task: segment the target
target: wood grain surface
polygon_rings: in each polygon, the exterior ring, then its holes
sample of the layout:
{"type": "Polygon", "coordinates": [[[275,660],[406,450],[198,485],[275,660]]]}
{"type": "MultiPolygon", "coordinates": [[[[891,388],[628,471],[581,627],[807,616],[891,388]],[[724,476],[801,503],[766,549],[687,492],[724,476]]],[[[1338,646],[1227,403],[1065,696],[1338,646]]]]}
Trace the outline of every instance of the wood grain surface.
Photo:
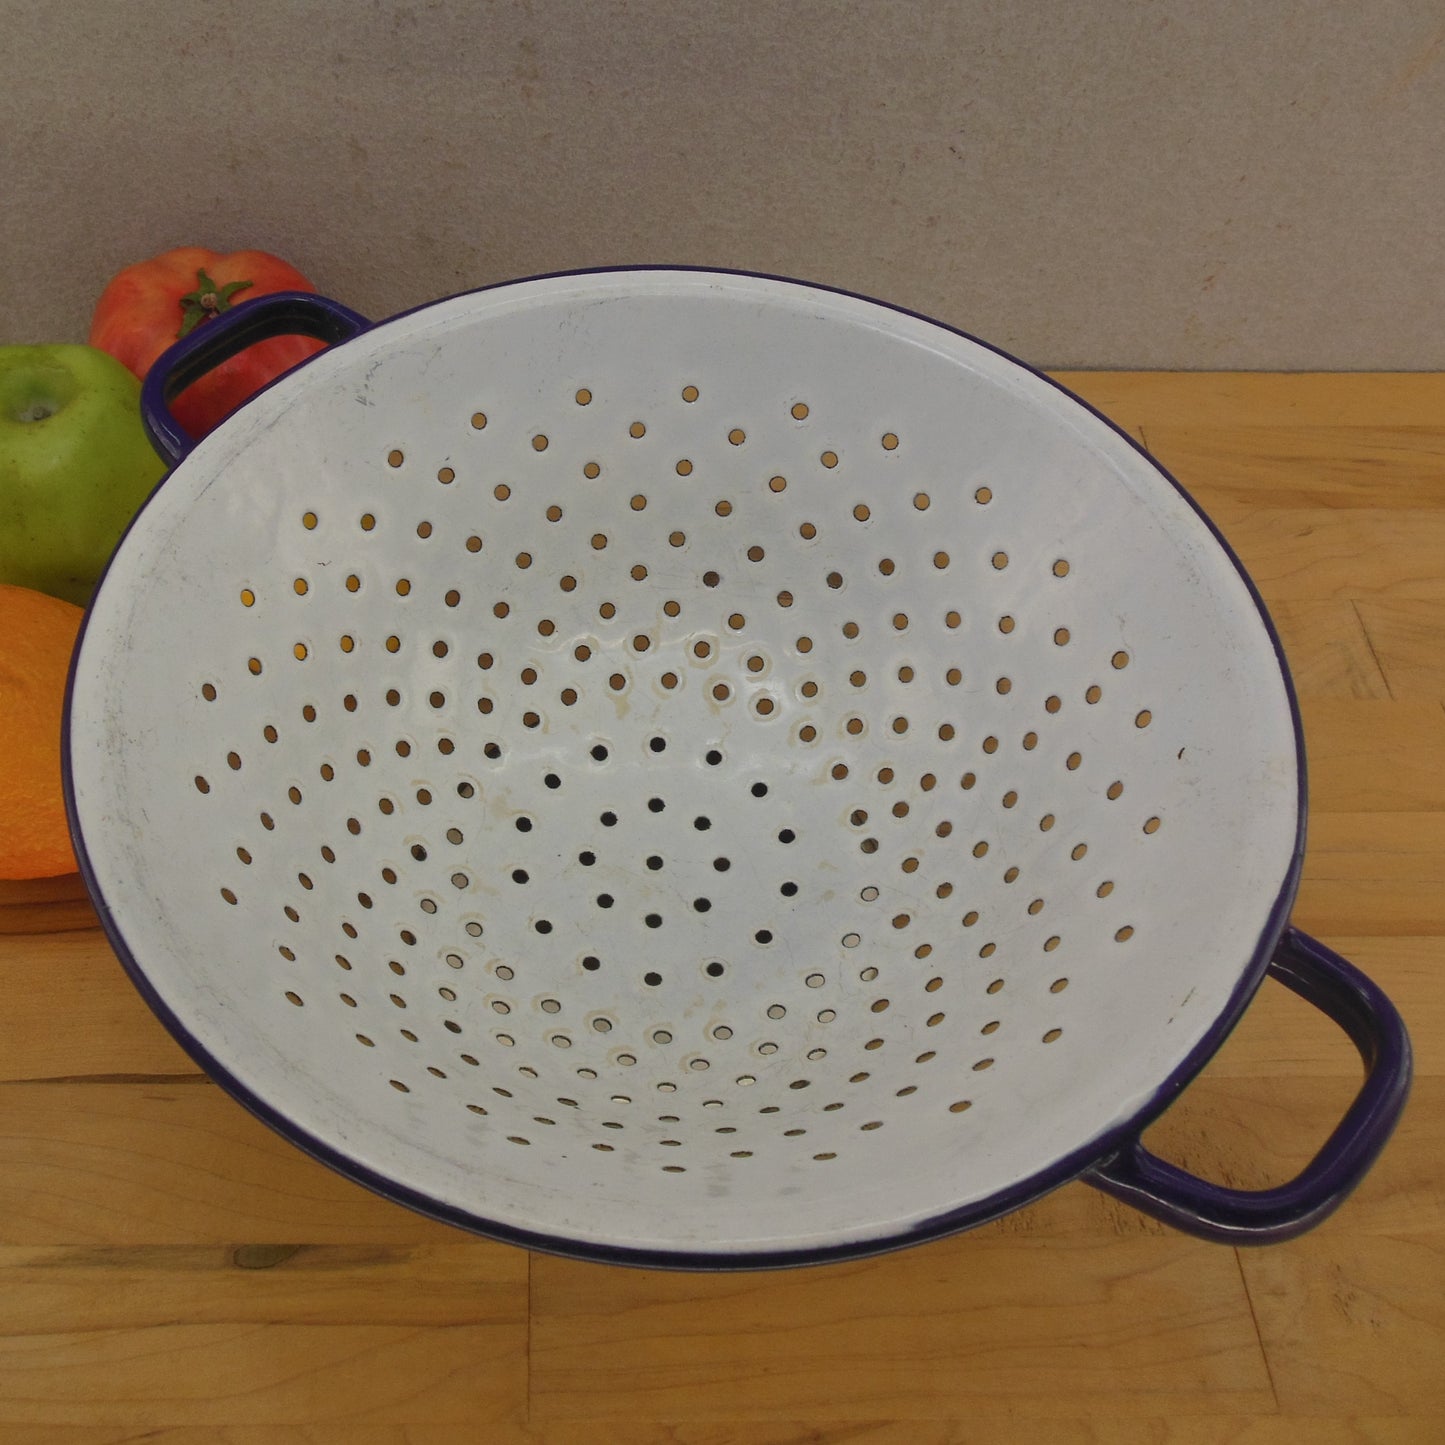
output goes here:
{"type": "MultiPolygon", "coordinates": [[[[1292,1243],[1245,1251],[1190,1240],[1079,1184],[967,1235],[864,1263],[720,1278],[583,1265],[474,1239],[377,1199],[288,1146],[212,1086],[147,1011],[111,954],[76,878],[0,887],[0,1441],[7,1445],[440,1445],[466,1441],[700,1445],[931,1445],[1048,1440],[1059,1445],[1417,1445],[1445,1440],[1445,376],[1102,374],[1061,377],[1156,454],[1218,523],[1258,583],[1277,622],[1301,697],[1311,776],[1311,834],[1295,919],[1376,977],[1405,1013],[1417,1050],[1417,1085],[1397,1135],[1354,1197],[1319,1229],[1292,1243]]],[[[1288,991],[1269,983],[1215,1061],[1147,1136],[1152,1148],[1211,1179],[1253,1188],[1289,1177],[1326,1136],[1358,1084],[1358,1060],[1342,1035],[1288,991]]]]}

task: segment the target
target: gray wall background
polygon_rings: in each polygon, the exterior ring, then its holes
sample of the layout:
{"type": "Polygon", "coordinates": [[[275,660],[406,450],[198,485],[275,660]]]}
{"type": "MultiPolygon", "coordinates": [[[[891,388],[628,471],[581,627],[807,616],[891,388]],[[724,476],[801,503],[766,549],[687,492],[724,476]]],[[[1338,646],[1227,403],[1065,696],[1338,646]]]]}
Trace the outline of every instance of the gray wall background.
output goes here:
{"type": "Polygon", "coordinates": [[[275,250],[301,267],[322,290],[376,317],[459,290],[537,271],[641,262],[717,265],[783,273],[860,291],[930,313],[1045,366],[1338,369],[1445,367],[1445,4],[1440,0],[919,0],[775,3],[764,0],[331,0],[71,0],[0,0],[0,342],[83,339],[98,290],[118,267],[178,243],[275,250]]]}

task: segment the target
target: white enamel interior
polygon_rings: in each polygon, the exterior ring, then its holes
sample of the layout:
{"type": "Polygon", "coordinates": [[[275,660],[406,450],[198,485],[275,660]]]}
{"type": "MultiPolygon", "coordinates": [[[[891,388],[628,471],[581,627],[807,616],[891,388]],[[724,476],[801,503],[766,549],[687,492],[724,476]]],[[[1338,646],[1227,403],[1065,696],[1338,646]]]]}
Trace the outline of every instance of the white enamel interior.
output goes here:
{"type": "Polygon", "coordinates": [[[1153,466],[1080,405],[1011,361],[922,319],[797,284],[705,273],[647,272],[548,278],[449,300],[381,325],[288,376],[203,442],[156,495],[125,542],[97,598],[79,660],[72,707],[72,769],[84,847],[122,942],[170,1012],[246,1091],[359,1166],[457,1211],[590,1246],[764,1252],[876,1241],[1019,1184],[1138,1111],[1214,1025],[1254,953],[1290,867],[1298,816],[1296,739],[1280,666],[1244,581],[1204,524],[1153,466]]]}

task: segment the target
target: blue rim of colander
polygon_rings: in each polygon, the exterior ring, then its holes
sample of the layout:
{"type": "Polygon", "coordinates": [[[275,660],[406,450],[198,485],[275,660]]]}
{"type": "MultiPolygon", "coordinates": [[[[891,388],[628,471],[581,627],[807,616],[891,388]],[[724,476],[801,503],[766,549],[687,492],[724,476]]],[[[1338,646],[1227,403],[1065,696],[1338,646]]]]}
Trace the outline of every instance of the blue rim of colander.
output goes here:
{"type": "MultiPolygon", "coordinates": [[[[79,869],[107,937],[135,987],[158,1018],[207,1075],[259,1119],[304,1152],[360,1185],[426,1216],[494,1240],[565,1257],[639,1267],[706,1271],[795,1267],[874,1256],[949,1236],[1007,1215],[1139,1148],[1141,1133],[1168,1108],[1222,1046],[1258,990],[1285,933],[1302,871],[1307,813],[1307,781],[1304,737],[1295,689],[1279,636],[1251,576],[1217,527],[1178,480],[1123,429],[1060,382],[991,343],[920,312],[845,289],[773,274],[726,268],[653,264],[549,272],[473,288],[399,312],[383,322],[371,323],[326,298],[296,292],[297,303],[331,314],[352,336],[451,300],[533,282],[584,276],[676,272],[776,282],[869,303],[958,336],[1043,381],[1102,422],[1173,487],[1204,524],[1243,581],[1272,646],[1286,693],[1296,748],[1298,812],[1295,841],[1289,865],[1250,959],[1214,1022],[1187,1056],[1131,1115],[1036,1172],[992,1194],[877,1237],[774,1250],[751,1248],[738,1251],[617,1245],[519,1228],[437,1199],[370,1168],[315,1135],[249,1088],[197,1039],[150,982],[103,897],[79,823],[71,758],[71,704],[78,662],[93,609],[87,606],[70,664],[62,723],[62,779],[66,809],[79,869]]],[[[1364,1161],[1366,1168],[1385,1143],[1403,1105],[1409,1077],[1409,1046],[1401,1028],[1381,1045],[1383,1070],[1396,1074],[1394,1096],[1364,1161]]],[[[1268,1232],[1268,1239],[1284,1238],[1318,1221],[1342,1200],[1364,1172],[1358,1159],[1349,1171],[1326,1162],[1327,1198],[1306,1224],[1268,1232]]],[[[193,349],[205,335],[201,329],[160,357],[148,377],[148,400],[160,398],[172,356],[193,349]]],[[[1204,1224],[1187,1210],[1152,1211],[1187,1228],[1204,1224]]],[[[275,302],[275,297],[260,297],[233,307],[228,319],[275,302]]],[[[158,448],[184,457],[185,438],[167,448],[148,417],[147,425],[158,448]]],[[[129,524],[117,550],[170,475],[169,471],[129,524]]],[[[1369,981],[1355,976],[1395,1021],[1399,1018],[1369,981]]],[[[1128,1198],[1128,1191],[1100,1179],[1095,1185],[1128,1198]]],[[[1192,1182],[1202,1196],[1214,1188],[1197,1179],[1192,1182]]],[[[1224,1239],[1226,1233],[1197,1227],[1195,1231],[1224,1239]]],[[[1148,1210],[1151,1201],[1144,1193],[1133,1201],[1148,1210]]],[[[1237,1242],[1253,1242],[1246,1226],[1237,1242]]],[[[95,587],[98,596],[110,563],[95,587]]]]}

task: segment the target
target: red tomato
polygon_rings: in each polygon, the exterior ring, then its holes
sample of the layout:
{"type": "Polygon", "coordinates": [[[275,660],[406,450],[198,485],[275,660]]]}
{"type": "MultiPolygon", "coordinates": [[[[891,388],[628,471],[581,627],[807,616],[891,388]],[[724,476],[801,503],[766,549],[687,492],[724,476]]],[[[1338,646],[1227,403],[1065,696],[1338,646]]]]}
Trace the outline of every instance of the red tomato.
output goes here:
{"type": "MultiPolygon", "coordinates": [[[[124,269],[106,286],[93,315],[89,344],[111,353],[142,380],[158,356],[180,336],[239,301],[280,291],[314,292],[316,288],[297,270],[273,255],[255,250],[224,254],[198,247],[182,247],[124,269]]],[[[174,416],[197,439],[264,385],[324,347],[324,343],[307,337],[278,337],[258,343],[221,364],[185,390],[171,403],[174,416]]]]}

